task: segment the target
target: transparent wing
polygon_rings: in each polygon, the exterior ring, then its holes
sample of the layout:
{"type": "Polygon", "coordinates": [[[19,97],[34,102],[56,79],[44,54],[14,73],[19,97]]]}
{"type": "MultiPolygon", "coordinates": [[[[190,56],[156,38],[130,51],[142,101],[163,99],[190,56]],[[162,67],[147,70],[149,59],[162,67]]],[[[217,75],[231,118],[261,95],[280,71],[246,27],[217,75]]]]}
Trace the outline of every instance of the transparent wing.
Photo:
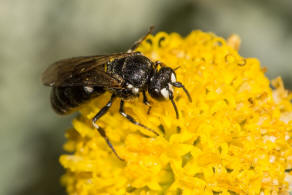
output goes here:
{"type": "Polygon", "coordinates": [[[121,82],[109,74],[105,72],[105,66],[108,61],[115,59],[120,59],[129,56],[133,55],[133,53],[116,53],[118,54],[102,55],[93,56],[77,57],[71,58],[58,61],[51,65],[46,69],[42,75],[42,84],[53,87],[68,86],[79,86],[83,85],[90,86],[96,86],[113,87],[111,88],[120,87],[121,82]]]}

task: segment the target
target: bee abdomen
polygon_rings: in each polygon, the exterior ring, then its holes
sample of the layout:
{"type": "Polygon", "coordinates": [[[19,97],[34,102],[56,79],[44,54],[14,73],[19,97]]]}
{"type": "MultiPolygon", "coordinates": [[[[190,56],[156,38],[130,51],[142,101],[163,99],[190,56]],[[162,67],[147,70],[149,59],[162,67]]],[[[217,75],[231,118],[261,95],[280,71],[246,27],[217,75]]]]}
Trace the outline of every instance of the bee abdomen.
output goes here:
{"type": "Polygon", "coordinates": [[[94,97],[96,97],[104,93],[105,91],[103,88],[99,87],[94,87],[92,91],[85,90],[83,86],[76,86],[72,87],[54,87],[52,88],[51,97],[51,104],[53,108],[56,113],[64,115],[65,114],[69,114],[75,111],[78,107],[94,97]]]}

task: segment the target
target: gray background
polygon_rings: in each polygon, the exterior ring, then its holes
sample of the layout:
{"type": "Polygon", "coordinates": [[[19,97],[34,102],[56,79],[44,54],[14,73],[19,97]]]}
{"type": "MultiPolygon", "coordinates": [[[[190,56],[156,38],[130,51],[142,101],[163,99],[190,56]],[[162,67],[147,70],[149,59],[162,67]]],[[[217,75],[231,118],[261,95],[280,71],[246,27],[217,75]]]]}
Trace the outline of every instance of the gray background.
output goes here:
{"type": "Polygon", "coordinates": [[[0,108],[1,112],[0,123],[0,194],[32,195],[41,194],[63,194],[64,190],[59,184],[59,178],[63,171],[58,162],[58,157],[62,152],[61,146],[64,141],[64,130],[69,127],[72,116],[62,117],[55,115],[49,105],[49,88],[43,87],[40,82],[40,74],[49,64],[61,58],[84,55],[90,55],[124,51],[136,40],[143,35],[151,24],[156,25],[156,31],[178,32],[186,36],[191,30],[196,29],[213,32],[221,36],[226,37],[233,33],[239,34],[242,39],[241,56],[259,58],[263,66],[269,67],[267,74],[271,79],[281,74],[288,88],[292,89],[292,62],[291,58],[292,50],[292,0],[286,0],[159,0],[106,0],[102,1],[84,0],[0,0],[0,94],[0,108]]]}

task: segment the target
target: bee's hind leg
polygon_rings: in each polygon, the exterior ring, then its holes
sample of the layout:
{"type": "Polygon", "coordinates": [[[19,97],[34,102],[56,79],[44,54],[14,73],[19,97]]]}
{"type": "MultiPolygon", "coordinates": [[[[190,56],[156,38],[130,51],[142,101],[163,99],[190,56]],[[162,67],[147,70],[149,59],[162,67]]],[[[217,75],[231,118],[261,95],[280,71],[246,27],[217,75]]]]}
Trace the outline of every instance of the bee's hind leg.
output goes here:
{"type": "Polygon", "coordinates": [[[150,102],[149,102],[145,91],[143,91],[143,103],[146,105],[151,107],[151,106],[150,102]]]}
{"type": "Polygon", "coordinates": [[[143,103],[148,106],[148,110],[147,113],[149,116],[152,107],[151,106],[150,102],[149,102],[145,91],[143,91],[143,103]]]}
{"type": "Polygon", "coordinates": [[[107,104],[93,117],[92,122],[93,126],[97,129],[100,134],[105,140],[107,144],[111,149],[113,152],[117,157],[119,159],[123,161],[124,161],[117,153],[110,141],[106,134],[105,130],[97,125],[96,123],[98,119],[102,117],[109,109],[111,107],[114,100],[116,96],[114,95],[112,95],[111,98],[107,104]]]}
{"type": "Polygon", "coordinates": [[[97,127],[95,126],[100,134],[105,140],[107,144],[111,149],[118,159],[122,161],[126,161],[124,159],[120,157],[114,148],[106,134],[106,133],[103,128],[102,128],[98,126],[97,127]]]}

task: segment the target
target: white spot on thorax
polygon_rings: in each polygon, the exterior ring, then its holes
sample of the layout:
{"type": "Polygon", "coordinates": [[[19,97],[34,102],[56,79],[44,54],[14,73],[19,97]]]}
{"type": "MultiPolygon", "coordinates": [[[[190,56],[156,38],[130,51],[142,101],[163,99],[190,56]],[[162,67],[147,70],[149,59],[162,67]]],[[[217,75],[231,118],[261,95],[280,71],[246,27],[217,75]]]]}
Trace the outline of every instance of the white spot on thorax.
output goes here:
{"type": "Polygon", "coordinates": [[[133,85],[129,84],[127,84],[127,88],[130,89],[134,88],[133,87],[133,85]]]}
{"type": "Polygon", "coordinates": [[[94,89],[93,87],[85,86],[84,87],[84,91],[87,93],[91,93],[95,90],[94,89]]]}
{"type": "Polygon", "coordinates": [[[139,88],[132,88],[132,93],[134,94],[138,94],[139,92],[139,88]]]}

